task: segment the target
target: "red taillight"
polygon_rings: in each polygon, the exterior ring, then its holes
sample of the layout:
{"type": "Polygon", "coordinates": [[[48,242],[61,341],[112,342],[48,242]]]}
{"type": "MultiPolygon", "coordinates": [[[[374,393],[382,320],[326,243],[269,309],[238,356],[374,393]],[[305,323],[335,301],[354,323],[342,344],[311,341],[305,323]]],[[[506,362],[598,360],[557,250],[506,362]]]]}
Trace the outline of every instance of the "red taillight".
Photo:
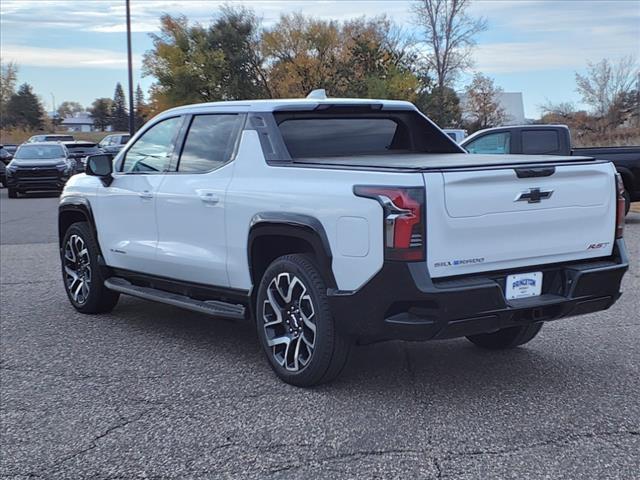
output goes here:
{"type": "Polygon", "coordinates": [[[414,261],[424,261],[425,230],[424,225],[424,188],[417,187],[355,186],[354,193],[358,196],[375,199],[380,203],[383,209],[384,225],[385,257],[391,260],[414,261]]]}
{"type": "Polygon", "coordinates": [[[621,175],[616,172],[617,199],[616,220],[616,238],[621,238],[623,237],[625,222],[625,215],[626,203],[624,197],[624,186],[621,175]]]}

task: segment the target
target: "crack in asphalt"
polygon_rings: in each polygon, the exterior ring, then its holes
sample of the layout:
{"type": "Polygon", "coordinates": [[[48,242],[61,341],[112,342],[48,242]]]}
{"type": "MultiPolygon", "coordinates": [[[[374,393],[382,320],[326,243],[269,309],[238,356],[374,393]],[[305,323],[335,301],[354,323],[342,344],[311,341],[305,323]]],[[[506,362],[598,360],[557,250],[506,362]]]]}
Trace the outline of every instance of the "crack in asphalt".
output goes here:
{"type": "Polygon", "coordinates": [[[557,445],[566,445],[570,443],[584,439],[599,438],[604,438],[612,436],[628,435],[633,436],[640,435],[640,431],[632,430],[614,430],[616,431],[594,432],[570,433],[562,437],[549,439],[525,445],[502,449],[475,450],[469,451],[451,451],[447,452],[447,456],[455,457],[456,456],[472,456],[495,455],[506,455],[546,446],[557,445]]]}
{"type": "MultiPolygon", "coordinates": [[[[436,479],[442,479],[448,476],[442,464],[443,461],[447,461],[455,458],[474,457],[488,455],[507,455],[545,446],[556,445],[564,445],[584,439],[597,438],[604,438],[612,436],[623,436],[627,435],[634,436],[640,435],[640,431],[632,430],[618,430],[607,432],[586,432],[579,434],[570,434],[563,437],[533,443],[512,448],[465,451],[445,451],[443,456],[428,456],[430,449],[393,449],[369,450],[350,452],[314,459],[309,459],[305,462],[298,462],[284,465],[268,471],[266,475],[271,476],[288,471],[302,468],[312,463],[320,466],[324,464],[349,459],[360,459],[373,456],[411,454],[428,455],[423,459],[432,463],[436,471],[436,479]]],[[[619,446],[614,443],[612,444],[618,448],[619,446]]]]}
{"type": "Polygon", "coordinates": [[[43,475],[49,473],[57,467],[75,458],[83,455],[98,447],[98,442],[112,433],[125,427],[141,419],[155,409],[155,407],[146,410],[128,419],[121,416],[121,422],[113,426],[108,428],[102,433],[96,436],[90,441],[89,445],[70,454],[65,455],[37,472],[30,472],[27,474],[28,478],[42,478],[43,475]]]}
{"type": "MultiPolygon", "coordinates": [[[[287,471],[300,468],[306,466],[310,463],[321,465],[347,459],[359,459],[374,456],[388,455],[409,454],[417,454],[421,455],[425,453],[425,451],[421,449],[384,449],[380,450],[370,450],[340,453],[334,455],[313,459],[307,459],[305,463],[298,462],[282,466],[275,469],[270,470],[265,474],[272,476],[287,471]]],[[[428,458],[426,460],[432,460],[434,459],[428,458]]]]}

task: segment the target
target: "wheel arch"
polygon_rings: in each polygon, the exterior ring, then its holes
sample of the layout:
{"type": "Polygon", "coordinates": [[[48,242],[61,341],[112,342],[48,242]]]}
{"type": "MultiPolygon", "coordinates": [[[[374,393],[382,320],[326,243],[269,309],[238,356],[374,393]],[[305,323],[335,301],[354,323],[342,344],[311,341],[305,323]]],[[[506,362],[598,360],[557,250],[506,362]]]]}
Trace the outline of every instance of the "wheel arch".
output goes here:
{"type": "Polygon", "coordinates": [[[329,288],[335,288],[336,284],[332,269],[332,255],[330,245],[325,231],[320,221],[309,215],[280,212],[264,212],[256,215],[252,218],[248,240],[248,265],[254,294],[265,270],[272,261],[283,255],[295,253],[307,253],[313,255],[326,283],[329,288]]]}
{"type": "Polygon", "coordinates": [[[89,224],[92,233],[100,251],[94,217],[89,200],[83,197],[77,197],[72,196],[65,197],[61,200],[58,211],[58,228],[59,246],[61,249],[66,231],[73,223],[81,222],[85,222],[89,224]]]}
{"type": "Polygon", "coordinates": [[[621,175],[625,189],[629,192],[629,194],[633,196],[636,188],[634,178],[633,172],[629,169],[625,167],[621,166],[616,166],[616,171],[621,175]]]}

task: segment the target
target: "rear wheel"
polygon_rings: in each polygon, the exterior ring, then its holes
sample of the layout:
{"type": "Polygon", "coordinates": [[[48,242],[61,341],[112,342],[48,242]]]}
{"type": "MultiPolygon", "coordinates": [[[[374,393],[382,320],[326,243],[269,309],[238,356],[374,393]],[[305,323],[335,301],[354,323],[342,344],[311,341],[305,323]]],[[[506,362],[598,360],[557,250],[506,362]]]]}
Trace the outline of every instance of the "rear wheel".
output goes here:
{"type": "Polygon", "coordinates": [[[107,289],[104,285],[104,279],[98,263],[98,246],[94,239],[88,224],[84,222],[79,222],[71,225],[65,234],[62,246],[62,273],[66,292],[71,303],[79,312],[90,314],[108,312],[114,308],[119,298],[119,294],[107,289]]]}
{"type": "Polygon", "coordinates": [[[18,197],[18,193],[16,189],[10,188],[8,188],[8,197],[14,199],[18,197]]]}
{"type": "Polygon", "coordinates": [[[629,193],[626,189],[622,192],[625,202],[625,215],[627,215],[630,209],[631,203],[631,198],[629,193]]]}
{"type": "Polygon", "coordinates": [[[541,330],[543,323],[539,322],[523,326],[506,328],[492,333],[473,335],[466,337],[472,343],[482,348],[496,350],[513,348],[526,343],[533,339],[541,330]]]}
{"type": "Polygon", "coordinates": [[[278,377],[289,384],[307,387],[330,381],[339,375],[346,362],[350,348],[350,341],[338,331],[330,311],[326,293],[326,285],[311,256],[295,254],[278,258],[269,266],[263,276],[257,295],[256,316],[258,335],[268,360],[278,377]]]}

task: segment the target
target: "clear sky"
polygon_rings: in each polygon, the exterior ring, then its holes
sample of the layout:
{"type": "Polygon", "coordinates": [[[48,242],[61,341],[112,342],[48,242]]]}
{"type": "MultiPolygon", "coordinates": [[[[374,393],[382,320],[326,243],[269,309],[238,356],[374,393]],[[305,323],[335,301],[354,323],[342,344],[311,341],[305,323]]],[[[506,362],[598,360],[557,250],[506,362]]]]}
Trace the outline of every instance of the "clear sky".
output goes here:
{"type": "MultiPolygon", "coordinates": [[[[640,52],[640,0],[474,0],[470,11],[473,15],[487,17],[489,29],[477,38],[474,69],[493,77],[504,90],[523,92],[527,117],[539,117],[539,105],[547,102],[573,101],[580,106],[580,99],[575,90],[575,71],[584,72],[588,60],[597,61],[603,58],[614,60],[622,56],[640,52]]],[[[126,87],[125,0],[1,0],[0,5],[0,52],[3,63],[14,59],[19,65],[19,82],[31,83],[49,111],[54,94],[57,105],[64,100],[75,100],[88,107],[96,97],[112,97],[115,84],[118,80],[126,87]]],[[[273,25],[281,14],[299,11],[320,18],[342,20],[362,16],[386,15],[408,31],[414,30],[410,8],[411,1],[283,0],[257,1],[238,1],[229,4],[242,4],[255,10],[266,26],[273,25]]],[[[145,92],[154,79],[141,76],[140,65],[143,53],[152,47],[149,33],[157,32],[161,13],[184,14],[192,21],[207,24],[223,2],[215,0],[131,0],[134,62],[134,82],[140,82],[145,92]]]]}

